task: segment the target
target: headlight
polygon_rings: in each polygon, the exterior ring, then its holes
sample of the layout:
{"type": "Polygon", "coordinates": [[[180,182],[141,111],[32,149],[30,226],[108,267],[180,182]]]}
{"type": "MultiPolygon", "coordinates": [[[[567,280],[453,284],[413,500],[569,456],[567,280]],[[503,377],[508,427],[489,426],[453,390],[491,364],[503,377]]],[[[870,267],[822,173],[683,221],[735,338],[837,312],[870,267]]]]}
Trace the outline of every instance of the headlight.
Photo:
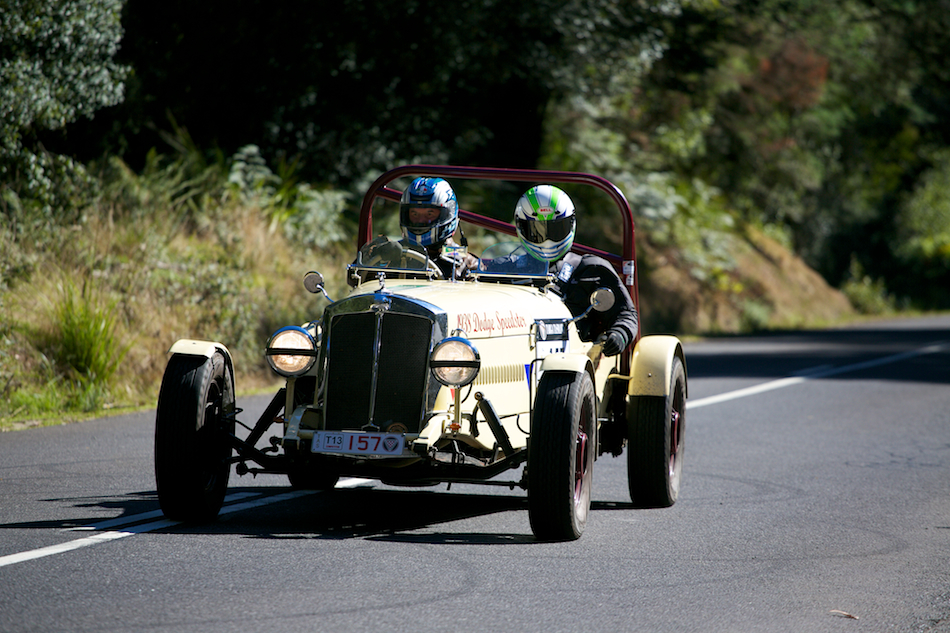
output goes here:
{"type": "Polygon", "coordinates": [[[444,385],[452,387],[459,387],[467,385],[476,379],[480,365],[480,360],[478,352],[472,344],[464,338],[456,337],[449,337],[440,342],[433,351],[430,357],[430,369],[437,380],[444,385]]]}
{"type": "Polygon", "coordinates": [[[300,327],[294,326],[288,326],[277,331],[271,338],[265,351],[266,358],[272,369],[279,374],[287,377],[303,375],[312,367],[316,360],[317,354],[315,341],[307,331],[300,327]]]}

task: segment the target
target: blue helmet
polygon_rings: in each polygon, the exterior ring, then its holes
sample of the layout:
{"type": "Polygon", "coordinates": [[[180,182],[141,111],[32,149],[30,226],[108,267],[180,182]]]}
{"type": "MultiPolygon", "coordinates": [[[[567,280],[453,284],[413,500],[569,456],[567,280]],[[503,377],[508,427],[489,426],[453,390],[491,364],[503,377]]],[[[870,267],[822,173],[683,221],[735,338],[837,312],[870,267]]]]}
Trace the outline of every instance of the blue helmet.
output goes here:
{"type": "Polygon", "coordinates": [[[516,205],[514,216],[514,222],[518,236],[527,252],[536,259],[549,262],[556,261],[569,251],[573,243],[575,232],[575,208],[569,196],[562,190],[551,185],[540,185],[531,188],[523,194],[516,205]]]}
{"type": "Polygon", "coordinates": [[[455,233],[458,225],[458,206],[455,192],[446,180],[440,178],[420,177],[415,179],[403,193],[400,203],[400,224],[404,238],[410,243],[422,246],[441,245],[455,233]]]}

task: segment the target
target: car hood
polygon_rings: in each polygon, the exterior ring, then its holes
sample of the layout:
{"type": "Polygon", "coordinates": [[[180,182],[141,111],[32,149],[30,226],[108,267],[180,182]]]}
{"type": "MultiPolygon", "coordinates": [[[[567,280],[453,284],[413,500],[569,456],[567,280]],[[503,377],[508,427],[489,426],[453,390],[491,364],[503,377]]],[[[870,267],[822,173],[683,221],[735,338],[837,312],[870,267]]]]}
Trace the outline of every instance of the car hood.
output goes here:
{"type": "Polygon", "coordinates": [[[434,281],[388,281],[385,290],[380,294],[377,282],[364,284],[352,294],[351,298],[365,294],[399,297],[433,307],[445,314],[447,327],[450,332],[459,329],[463,330],[466,336],[474,339],[507,336],[528,335],[530,326],[538,319],[570,318],[571,314],[559,296],[553,292],[534,287],[494,283],[434,281]]]}

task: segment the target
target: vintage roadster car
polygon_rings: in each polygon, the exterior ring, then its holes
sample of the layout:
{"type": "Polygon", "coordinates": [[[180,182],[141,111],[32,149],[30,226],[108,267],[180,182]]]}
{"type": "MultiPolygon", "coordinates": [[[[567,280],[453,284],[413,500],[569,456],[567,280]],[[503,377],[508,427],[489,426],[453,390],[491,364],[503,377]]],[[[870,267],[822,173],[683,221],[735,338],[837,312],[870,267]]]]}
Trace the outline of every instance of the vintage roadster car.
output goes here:
{"type": "MultiPolygon", "coordinates": [[[[592,310],[608,310],[614,297],[606,288],[593,293],[588,312],[573,316],[552,286],[546,263],[518,256],[516,239],[485,250],[468,280],[445,279],[424,253],[388,240],[384,249],[372,237],[372,211],[377,199],[398,201],[401,193],[389,186],[398,178],[414,175],[440,176],[449,180],[482,179],[591,186],[601,190],[617,207],[624,240],[620,257],[575,243],[574,251],[598,254],[614,263],[639,310],[632,210],[619,188],[601,177],[581,173],[422,165],[409,165],[390,170],[375,181],[362,200],[357,259],[345,271],[355,288],[344,299],[329,300],[319,272],[307,273],[302,285],[330,301],[321,315],[306,324],[283,327],[271,337],[264,351],[269,364],[287,382],[252,427],[238,422],[232,361],[226,345],[214,341],[180,340],[172,346],[159,397],[155,433],[155,472],[160,506],[168,518],[185,521],[212,521],[222,506],[230,473],[283,473],[296,488],[333,489],[341,476],[377,479],[386,484],[412,486],[459,482],[519,487],[527,491],[530,526],[540,540],[578,539],[588,522],[594,461],[603,455],[627,455],[629,493],[635,507],[666,507],[674,504],[680,488],[683,460],[686,387],[685,357],[681,343],[673,336],[639,336],[618,357],[602,357],[599,343],[580,340],[576,324],[592,310]]],[[[461,220],[511,237],[516,230],[507,222],[460,209],[461,220]]]]}

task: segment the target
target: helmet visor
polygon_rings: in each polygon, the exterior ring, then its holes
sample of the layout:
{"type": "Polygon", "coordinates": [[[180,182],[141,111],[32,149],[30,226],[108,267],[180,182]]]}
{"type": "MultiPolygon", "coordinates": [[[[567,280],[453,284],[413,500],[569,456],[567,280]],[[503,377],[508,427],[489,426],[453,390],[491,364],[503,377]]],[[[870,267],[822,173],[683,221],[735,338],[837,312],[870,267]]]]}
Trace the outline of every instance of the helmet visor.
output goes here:
{"type": "Polygon", "coordinates": [[[410,230],[414,230],[425,232],[441,224],[449,219],[450,210],[444,206],[429,204],[402,204],[400,207],[400,222],[402,226],[410,230]]]}
{"type": "Polygon", "coordinates": [[[526,219],[516,218],[516,226],[522,237],[530,243],[541,244],[546,241],[559,242],[569,236],[574,229],[574,217],[570,216],[551,220],[526,219]]]}

